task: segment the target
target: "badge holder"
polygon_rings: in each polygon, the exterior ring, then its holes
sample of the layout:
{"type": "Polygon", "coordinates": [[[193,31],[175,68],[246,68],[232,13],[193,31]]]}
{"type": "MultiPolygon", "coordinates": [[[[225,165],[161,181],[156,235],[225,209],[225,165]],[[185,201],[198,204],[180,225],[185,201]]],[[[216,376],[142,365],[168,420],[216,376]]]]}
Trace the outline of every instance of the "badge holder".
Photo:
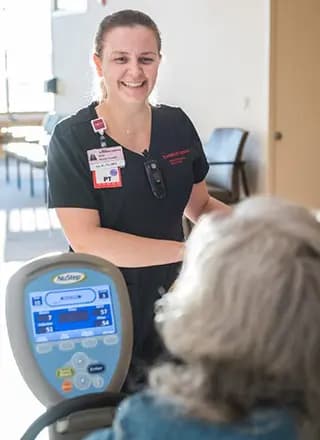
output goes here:
{"type": "Polygon", "coordinates": [[[112,188],[122,187],[122,177],[120,168],[125,167],[125,163],[122,146],[108,147],[105,135],[105,131],[107,128],[103,118],[98,118],[91,121],[92,127],[95,133],[98,133],[100,137],[100,148],[93,149],[87,151],[89,164],[90,169],[92,173],[93,185],[95,189],[112,188]]]}
{"type": "Polygon", "coordinates": [[[143,154],[148,159],[144,162],[144,166],[148,181],[153,195],[158,199],[164,199],[166,196],[166,188],[163,176],[160,168],[157,161],[148,157],[148,152],[144,150],[143,154]]]}

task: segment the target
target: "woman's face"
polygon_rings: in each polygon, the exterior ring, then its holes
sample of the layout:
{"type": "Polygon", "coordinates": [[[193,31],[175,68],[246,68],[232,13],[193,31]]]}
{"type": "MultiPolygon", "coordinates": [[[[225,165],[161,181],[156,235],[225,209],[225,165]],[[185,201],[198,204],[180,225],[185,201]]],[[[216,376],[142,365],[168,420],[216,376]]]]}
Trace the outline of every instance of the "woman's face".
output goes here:
{"type": "Polygon", "coordinates": [[[156,39],[152,30],[143,26],[137,25],[133,27],[118,27],[111,30],[105,34],[102,56],[93,55],[98,75],[104,78],[108,99],[116,98],[129,103],[141,103],[146,101],[152,90],[156,81],[160,59],[156,39]]]}

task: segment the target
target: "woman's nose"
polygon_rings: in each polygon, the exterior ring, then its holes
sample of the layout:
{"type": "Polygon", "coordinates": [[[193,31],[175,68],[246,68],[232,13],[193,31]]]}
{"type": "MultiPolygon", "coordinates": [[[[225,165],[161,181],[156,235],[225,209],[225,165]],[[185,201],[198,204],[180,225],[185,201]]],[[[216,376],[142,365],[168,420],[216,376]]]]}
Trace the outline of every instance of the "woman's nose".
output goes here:
{"type": "Polygon", "coordinates": [[[142,70],[140,63],[139,65],[139,60],[135,59],[132,59],[129,64],[129,69],[132,75],[137,76],[141,74],[142,70]]]}

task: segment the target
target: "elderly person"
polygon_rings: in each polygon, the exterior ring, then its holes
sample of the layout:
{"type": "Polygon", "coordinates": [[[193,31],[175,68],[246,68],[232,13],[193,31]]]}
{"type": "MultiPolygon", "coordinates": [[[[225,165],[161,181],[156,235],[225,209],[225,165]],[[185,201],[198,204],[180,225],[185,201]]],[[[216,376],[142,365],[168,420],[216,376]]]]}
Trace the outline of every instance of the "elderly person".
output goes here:
{"type": "Polygon", "coordinates": [[[157,304],[156,321],[165,345],[177,360],[154,368],[150,374],[150,390],[137,394],[122,403],[112,428],[98,432],[89,437],[90,440],[130,439],[153,440],[193,439],[214,440],[287,440],[319,438],[320,380],[320,226],[314,217],[305,209],[280,200],[266,197],[256,197],[240,203],[230,215],[206,215],[193,230],[187,244],[185,259],[181,273],[172,289],[157,304]]]}

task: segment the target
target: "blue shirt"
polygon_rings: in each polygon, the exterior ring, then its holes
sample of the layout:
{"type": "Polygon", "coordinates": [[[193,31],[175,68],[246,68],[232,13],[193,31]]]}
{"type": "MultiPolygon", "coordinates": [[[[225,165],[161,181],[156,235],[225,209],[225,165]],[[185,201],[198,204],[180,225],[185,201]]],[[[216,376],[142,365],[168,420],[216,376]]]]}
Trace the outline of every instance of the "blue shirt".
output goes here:
{"type": "Polygon", "coordinates": [[[188,417],[180,413],[175,405],[166,401],[158,399],[151,392],[144,392],[135,395],[123,401],[118,410],[112,428],[96,431],[84,440],[129,440],[133,439],[146,440],[297,440],[298,436],[294,420],[290,414],[284,410],[272,409],[257,410],[246,421],[236,424],[225,424],[211,423],[188,417]]]}

